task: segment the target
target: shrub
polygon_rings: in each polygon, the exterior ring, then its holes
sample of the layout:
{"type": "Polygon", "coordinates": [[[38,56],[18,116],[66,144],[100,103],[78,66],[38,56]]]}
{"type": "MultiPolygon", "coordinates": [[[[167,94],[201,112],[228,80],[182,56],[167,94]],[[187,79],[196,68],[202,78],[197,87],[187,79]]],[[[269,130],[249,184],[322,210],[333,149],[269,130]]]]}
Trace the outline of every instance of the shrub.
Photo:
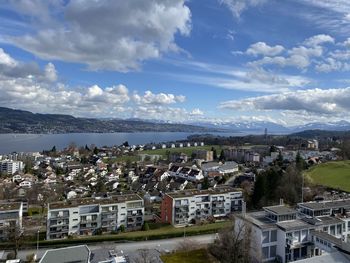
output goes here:
{"type": "Polygon", "coordinates": [[[121,232],[125,232],[125,226],[124,225],[120,225],[119,229],[121,232]]]}
{"type": "Polygon", "coordinates": [[[13,252],[9,252],[6,257],[7,260],[10,260],[15,259],[15,253],[13,252]]]}
{"type": "Polygon", "coordinates": [[[144,231],[148,231],[150,229],[148,224],[149,223],[145,222],[142,227],[143,232],[144,231]]]}

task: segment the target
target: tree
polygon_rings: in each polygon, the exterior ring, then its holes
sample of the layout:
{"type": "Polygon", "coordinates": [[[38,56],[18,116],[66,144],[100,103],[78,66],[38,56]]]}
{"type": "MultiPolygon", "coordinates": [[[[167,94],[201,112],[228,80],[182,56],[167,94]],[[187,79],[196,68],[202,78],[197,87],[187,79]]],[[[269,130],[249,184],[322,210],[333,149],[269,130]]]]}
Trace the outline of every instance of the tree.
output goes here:
{"type": "Polygon", "coordinates": [[[217,152],[215,148],[213,147],[212,146],[211,150],[213,153],[213,159],[216,160],[217,158],[217,152]]]}
{"type": "Polygon", "coordinates": [[[258,257],[251,254],[257,251],[251,238],[251,228],[249,225],[242,223],[239,224],[234,221],[232,226],[228,228],[222,230],[218,233],[218,237],[215,239],[214,243],[209,246],[209,251],[219,262],[224,263],[249,263],[253,261],[253,259],[258,257]]]}
{"type": "Polygon", "coordinates": [[[254,189],[252,197],[252,203],[253,207],[258,208],[260,208],[262,200],[265,195],[265,191],[266,179],[264,175],[258,175],[256,178],[255,184],[254,185],[254,189]]]}
{"type": "Polygon", "coordinates": [[[23,233],[22,229],[19,224],[15,221],[10,221],[8,226],[6,226],[5,230],[4,230],[6,238],[11,244],[12,242],[12,246],[14,254],[14,258],[17,258],[18,251],[23,242],[23,233]]]}
{"type": "Polygon", "coordinates": [[[219,158],[220,161],[226,161],[226,158],[224,150],[221,150],[221,152],[219,158]]]}
{"type": "Polygon", "coordinates": [[[301,198],[302,184],[302,176],[300,171],[295,165],[291,165],[287,167],[286,171],[283,175],[279,184],[276,191],[278,196],[283,199],[286,203],[293,205],[299,202],[300,202],[301,198]]]}
{"type": "Polygon", "coordinates": [[[52,153],[56,153],[56,146],[53,146],[51,150],[52,153]]]}
{"type": "Polygon", "coordinates": [[[209,181],[208,176],[205,176],[202,184],[202,189],[205,190],[209,188],[209,181]]]}
{"type": "Polygon", "coordinates": [[[122,145],[125,147],[129,147],[129,145],[128,141],[125,141],[122,145]]]}
{"type": "Polygon", "coordinates": [[[148,231],[149,230],[149,226],[147,222],[145,222],[142,227],[143,232],[144,231],[148,231]]]}
{"type": "Polygon", "coordinates": [[[154,262],[153,259],[153,258],[149,250],[150,249],[140,249],[139,251],[138,249],[137,257],[132,261],[135,263],[150,263],[154,262]]]}
{"type": "Polygon", "coordinates": [[[94,147],[94,148],[93,152],[96,156],[98,153],[99,152],[97,147],[94,147]]]}

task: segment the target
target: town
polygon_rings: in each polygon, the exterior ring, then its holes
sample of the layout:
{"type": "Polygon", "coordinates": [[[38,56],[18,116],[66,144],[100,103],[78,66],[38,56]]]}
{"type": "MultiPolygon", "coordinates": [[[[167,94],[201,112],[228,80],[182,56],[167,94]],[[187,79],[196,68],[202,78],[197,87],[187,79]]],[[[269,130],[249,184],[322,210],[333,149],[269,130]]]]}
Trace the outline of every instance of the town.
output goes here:
{"type": "MultiPolygon", "coordinates": [[[[175,231],[183,231],[183,236],[196,234],[190,231],[197,226],[197,234],[214,233],[223,229],[233,222],[235,231],[243,228],[250,233],[248,242],[254,244],[253,254],[242,247],[242,253],[258,262],[290,262],[315,256],[339,254],[348,251],[346,243],[350,229],[350,220],[346,213],[350,207],[350,196],[346,192],[329,190],[325,187],[313,185],[303,178],[302,171],[320,164],[342,159],[339,148],[326,149],[315,139],[301,139],[292,144],[283,146],[264,144],[256,145],[244,144],[239,146],[227,145],[207,145],[200,141],[181,141],[157,144],[131,145],[126,141],[120,146],[103,147],[89,146],[79,147],[73,143],[59,151],[55,146],[42,152],[12,153],[0,156],[1,185],[0,189],[0,239],[9,242],[21,240],[10,252],[5,242],[1,247],[7,259],[16,259],[20,252],[22,243],[44,244],[65,244],[67,251],[73,248],[68,245],[107,240],[119,240],[118,236],[128,238],[128,234],[142,232],[151,235],[152,229],[172,226],[175,231]]],[[[219,249],[219,241],[215,241],[211,248],[213,256],[222,259],[218,250],[233,249],[222,243],[219,249]]],[[[129,260],[128,256],[119,253],[112,262],[121,262],[129,260]]],[[[106,262],[114,255],[106,254],[104,258],[93,259],[88,262],[106,262]]],[[[51,250],[41,258],[41,262],[48,262],[48,255],[63,252],[51,250]]],[[[95,253],[87,247],[80,247],[84,252],[95,253]]],[[[38,252],[26,256],[36,260],[38,252]]],[[[171,237],[171,232],[163,232],[164,237],[171,237]]],[[[174,237],[181,236],[181,232],[175,232],[174,237]]]]}

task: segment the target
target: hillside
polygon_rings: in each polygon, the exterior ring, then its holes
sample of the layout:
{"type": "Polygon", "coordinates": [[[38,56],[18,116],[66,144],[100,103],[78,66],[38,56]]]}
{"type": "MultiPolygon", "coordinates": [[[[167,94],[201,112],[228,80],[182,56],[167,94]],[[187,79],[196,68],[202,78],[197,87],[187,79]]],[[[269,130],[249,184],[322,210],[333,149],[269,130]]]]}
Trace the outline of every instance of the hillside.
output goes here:
{"type": "Polygon", "coordinates": [[[192,125],[179,124],[157,123],[139,120],[134,120],[112,119],[108,120],[104,119],[82,118],[77,118],[70,115],[48,114],[37,114],[27,111],[10,109],[8,108],[0,107],[0,133],[77,133],[90,132],[94,133],[117,132],[208,132],[219,131],[218,129],[214,129],[192,125]]]}

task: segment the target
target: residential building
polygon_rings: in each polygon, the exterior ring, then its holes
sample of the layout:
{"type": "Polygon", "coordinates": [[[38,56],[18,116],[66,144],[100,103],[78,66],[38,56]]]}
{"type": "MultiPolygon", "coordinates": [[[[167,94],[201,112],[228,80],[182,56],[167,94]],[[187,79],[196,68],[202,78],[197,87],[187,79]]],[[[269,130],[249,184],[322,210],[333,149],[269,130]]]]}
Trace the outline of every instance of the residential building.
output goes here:
{"type": "Polygon", "coordinates": [[[2,240],[6,239],[8,229],[14,227],[21,229],[22,229],[22,225],[23,207],[22,202],[12,202],[8,203],[0,203],[0,240],[2,240]]]}
{"type": "Polygon", "coordinates": [[[68,237],[68,235],[90,235],[95,233],[100,230],[103,232],[117,231],[121,225],[124,225],[125,229],[130,230],[138,229],[142,227],[144,220],[144,203],[142,198],[134,193],[129,195],[123,195],[113,196],[106,198],[92,198],[76,199],[63,202],[50,203],[48,207],[47,222],[47,239],[56,239],[68,237]]]}
{"type": "Polygon", "coordinates": [[[165,223],[169,223],[173,225],[187,225],[193,223],[197,220],[205,220],[211,217],[218,218],[227,216],[233,212],[241,210],[243,197],[242,192],[231,187],[225,186],[224,186],[206,190],[186,190],[175,192],[165,194],[161,206],[161,221],[165,223]]]}
{"type": "Polygon", "coordinates": [[[192,167],[187,167],[176,165],[171,165],[168,171],[168,174],[173,177],[176,178],[180,178],[191,181],[198,181],[203,179],[204,177],[202,171],[196,168],[192,167]]]}
{"type": "Polygon", "coordinates": [[[236,230],[243,226],[250,226],[252,238],[256,246],[252,252],[255,258],[260,262],[268,262],[276,260],[283,263],[289,262],[333,252],[338,245],[347,241],[350,231],[350,216],[347,212],[350,207],[350,200],[344,200],[298,203],[298,209],[294,209],[287,207],[282,204],[277,206],[264,207],[262,211],[246,213],[235,215],[236,219],[236,230]]]}
{"type": "Polygon", "coordinates": [[[205,175],[207,176],[209,172],[216,172],[220,174],[220,175],[231,174],[239,171],[239,168],[237,163],[233,161],[229,161],[224,163],[218,162],[214,162],[202,163],[201,167],[204,174],[205,175]]]}
{"type": "Polygon", "coordinates": [[[23,170],[24,168],[24,163],[21,161],[3,160],[4,161],[0,161],[0,173],[4,173],[8,175],[12,175],[23,170]]]}
{"type": "Polygon", "coordinates": [[[197,150],[193,151],[194,158],[197,159],[201,159],[207,162],[209,162],[213,161],[213,151],[201,150],[197,150]]]}

